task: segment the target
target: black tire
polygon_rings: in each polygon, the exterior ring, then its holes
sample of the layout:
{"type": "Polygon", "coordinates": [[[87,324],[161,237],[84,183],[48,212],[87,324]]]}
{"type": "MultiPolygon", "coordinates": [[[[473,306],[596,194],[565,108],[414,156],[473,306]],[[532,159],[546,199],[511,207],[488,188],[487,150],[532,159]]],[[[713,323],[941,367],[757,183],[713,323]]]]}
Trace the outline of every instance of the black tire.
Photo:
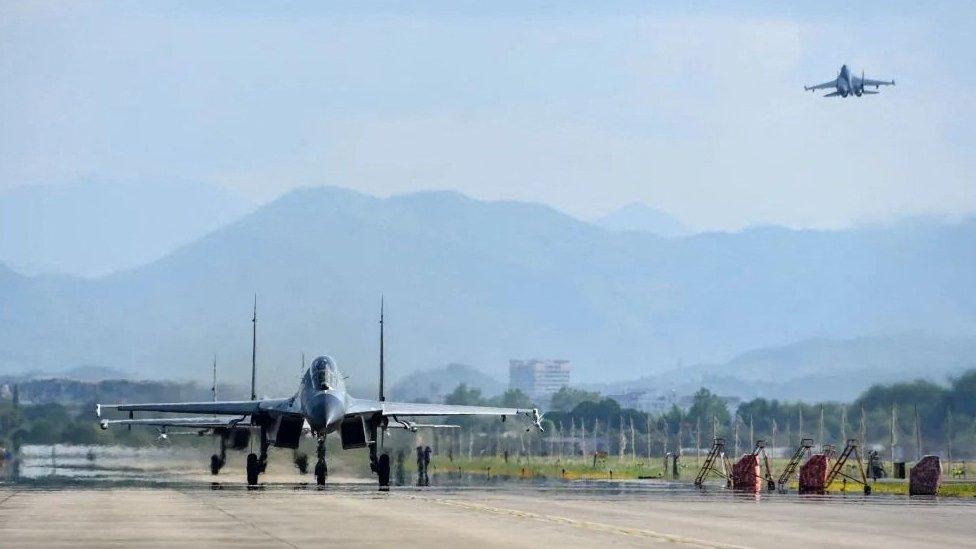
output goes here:
{"type": "Polygon", "coordinates": [[[250,486],[257,486],[260,468],[257,456],[256,454],[252,453],[247,456],[246,464],[247,484],[250,486]]]}
{"type": "Polygon", "coordinates": [[[377,470],[380,487],[389,487],[390,483],[390,462],[389,455],[385,453],[379,456],[377,470]]]}
{"type": "Polygon", "coordinates": [[[316,482],[318,486],[323,486],[327,477],[327,468],[326,464],[324,460],[318,460],[315,466],[315,471],[316,482]]]}
{"type": "Polygon", "coordinates": [[[294,462],[297,468],[301,475],[304,475],[308,473],[308,456],[304,454],[300,454],[296,456],[294,462]]]}
{"type": "Polygon", "coordinates": [[[212,475],[218,475],[222,465],[220,459],[218,455],[215,454],[211,456],[210,463],[210,470],[212,475]]]}

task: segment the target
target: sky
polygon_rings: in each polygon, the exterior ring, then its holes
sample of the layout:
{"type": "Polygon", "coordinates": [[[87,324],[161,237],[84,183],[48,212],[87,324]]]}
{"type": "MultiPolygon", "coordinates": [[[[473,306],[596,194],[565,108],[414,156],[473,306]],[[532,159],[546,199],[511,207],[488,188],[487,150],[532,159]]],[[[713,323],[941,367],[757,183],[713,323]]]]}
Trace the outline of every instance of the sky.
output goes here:
{"type": "Polygon", "coordinates": [[[382,196],[426,189],[454,189],[477,198],[540,201],[579,218],[592,218],[637,200],[662,209],[696,230],[733,230],[762,223],[807,228],[835,228],[914,215],[959,215],[976,211],[976,102],[971,100],[976,81],[976,3],[855,2],[781,3],[680,3],[676,7],[626,3],[425,2],[421,4],[377,3],[340,6],[293,2],[46,3],[8,0],[0,4],[0,188],[85,181],[194,180],[225,186],[252,200],[268,201],[300,185],[339,185],[382,196]],[[896,80],[897,85],[869,98],[825,99],[801,87],[833,79],[843,62],[869,77],[896,80]]]}

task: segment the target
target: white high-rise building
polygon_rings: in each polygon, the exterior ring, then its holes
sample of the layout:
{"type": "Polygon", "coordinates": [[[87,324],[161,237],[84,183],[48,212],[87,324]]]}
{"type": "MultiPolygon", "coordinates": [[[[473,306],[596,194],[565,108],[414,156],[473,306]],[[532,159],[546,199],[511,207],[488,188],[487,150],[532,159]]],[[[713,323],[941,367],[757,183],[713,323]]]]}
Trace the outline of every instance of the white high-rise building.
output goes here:
{"type": "Polygon", "coordinates": [[[569,360],[547,359],[535,359],[525,360],[511,359],[510,364],[510,381],[509,385],[511,389],[518,389],[538,402],[547,400],[562,387],[569,385],[571,368],[569,360]]]}

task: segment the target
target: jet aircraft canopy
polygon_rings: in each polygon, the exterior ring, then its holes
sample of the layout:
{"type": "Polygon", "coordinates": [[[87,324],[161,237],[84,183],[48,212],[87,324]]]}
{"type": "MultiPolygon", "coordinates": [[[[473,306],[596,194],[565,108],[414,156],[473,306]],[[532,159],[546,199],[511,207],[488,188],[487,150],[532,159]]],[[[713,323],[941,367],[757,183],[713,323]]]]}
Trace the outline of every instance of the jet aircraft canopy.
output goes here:
{"type": "Polygon", "coordinates": [[[315,359],[312,364],[310,369],[315,386],[320,390],[329,390],[337,388],[339,384],[339,376],[337,368],[335,364],[331,358],[327,356],[322,356],[315,359]]]}

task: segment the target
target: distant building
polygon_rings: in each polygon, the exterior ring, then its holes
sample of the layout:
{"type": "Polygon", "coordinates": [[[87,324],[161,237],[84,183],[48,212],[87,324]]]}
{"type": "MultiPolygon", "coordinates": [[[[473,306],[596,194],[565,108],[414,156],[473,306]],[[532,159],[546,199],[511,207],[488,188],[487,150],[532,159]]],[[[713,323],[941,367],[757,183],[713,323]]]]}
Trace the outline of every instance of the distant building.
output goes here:
{"type": "Polygon", "coordinates": [[[513,359],[510,362],[510,376],[509,383],[510,389],[518,389],[537,401],[546,401],[562,387],[569,385],[571,368],[569,360],[541,359],[521,360],[513,359]]]}
{"type": "Polygon", "coordinates": [[[610,398],[616,401],[623,408],[630,408],[643,412],[652,413],[658,415],[668,412],[677,402],[677,397],[671,394],[657,394],[649,390],[643,389],[636,390],[625,390],[619,393],[606,395],[610,398]]]}
{"type": "Polygon", "coordinates": [[[648,411],[649,401],[651,396],[649,391],[645,390],[628,390],[620,393],[607,395],[610,398],[616,401],[622,408],[629,409],[633,409],[643,411],[648,411]]]}

